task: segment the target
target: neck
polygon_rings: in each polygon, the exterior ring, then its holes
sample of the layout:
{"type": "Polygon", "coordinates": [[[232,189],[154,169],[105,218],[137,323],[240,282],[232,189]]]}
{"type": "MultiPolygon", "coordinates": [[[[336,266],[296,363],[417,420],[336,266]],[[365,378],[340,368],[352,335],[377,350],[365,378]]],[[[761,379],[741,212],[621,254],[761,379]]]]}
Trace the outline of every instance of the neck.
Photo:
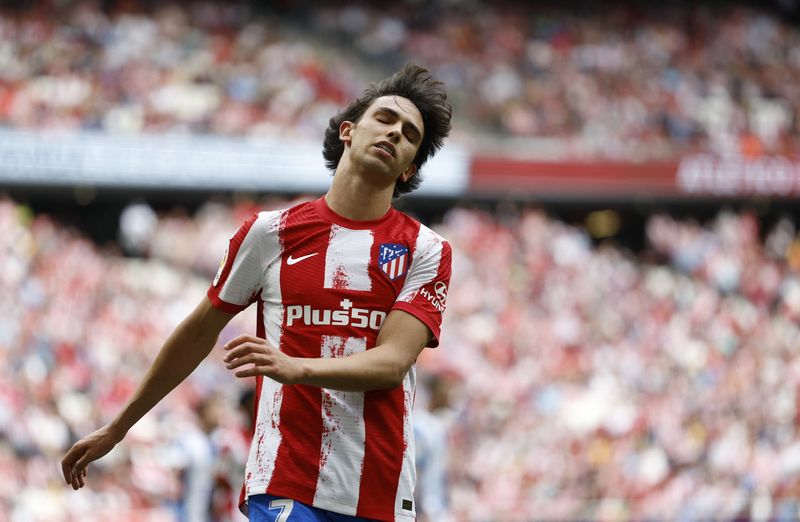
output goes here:
{"type": "Polygon", "coordinates": [[[378,186],[367,181],[367,177],[356,175],[345,168],[338,168],[330,188],[325,197],[326,202],[330,209],[342,217],[356,221],[369,221],[378,219],[384,216],[391,206],[394,184],[386,186],[378,186]]]}

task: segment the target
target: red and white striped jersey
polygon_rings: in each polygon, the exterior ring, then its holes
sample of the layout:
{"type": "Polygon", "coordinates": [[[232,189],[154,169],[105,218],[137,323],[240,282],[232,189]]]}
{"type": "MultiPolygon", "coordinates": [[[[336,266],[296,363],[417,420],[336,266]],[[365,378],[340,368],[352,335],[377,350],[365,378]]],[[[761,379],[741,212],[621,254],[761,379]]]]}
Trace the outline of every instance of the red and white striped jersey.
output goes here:
{"type": "MultiPolygon", "coordinates": [[[[217,308],[234,314],[254,302],[258,305],[257,334],[288,355],[300,357],[342,357],[373,348],[382,323],[391,310],[403,310],[421,320],[434,335],[430,347],[437,346],[451,270],[451,247],[437,234],[394,208],[380,219],[368,222],[352,221],[333,213],[322,198],[284,210],[261,212],[248,220],[231,240],[225,257],[207,296],[217,308]]],[[[302,385],[283,385],[270,379],[257,378],[256,418],[242,497],[265,493],[285,497],[335,512],[380,520],[414,520],[413,496],[415,481],[412,405],[415,387],[415,371],[413,366],[399,388],[364,392],[347,392],[302,385]]]]}

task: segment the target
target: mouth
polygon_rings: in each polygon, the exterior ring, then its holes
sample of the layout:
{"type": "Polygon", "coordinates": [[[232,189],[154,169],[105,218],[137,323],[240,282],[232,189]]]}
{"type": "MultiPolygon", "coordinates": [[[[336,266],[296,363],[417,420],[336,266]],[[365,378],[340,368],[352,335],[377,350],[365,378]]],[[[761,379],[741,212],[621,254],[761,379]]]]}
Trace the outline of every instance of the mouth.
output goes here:
{"type": "Polygon", "coordinates": [[[391,143],[384,141],[377,143],[374,147],[382,151],[387,154],[392,158],[396,157],[396,152],[395,148],[391,143]]]}

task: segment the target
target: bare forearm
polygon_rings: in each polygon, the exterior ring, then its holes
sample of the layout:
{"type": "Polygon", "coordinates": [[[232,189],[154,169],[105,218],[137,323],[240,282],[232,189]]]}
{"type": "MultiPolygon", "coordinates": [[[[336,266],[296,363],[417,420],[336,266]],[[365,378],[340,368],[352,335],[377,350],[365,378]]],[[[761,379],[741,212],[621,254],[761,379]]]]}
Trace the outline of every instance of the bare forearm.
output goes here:
{"type": "Polygon", "coordinates": [[[426,325],[413,316],[402,311],[392,311],[387,317],[379,334],[375,347],[359,353],[337,358],[301,358],[288,356],[261,338],[245,335],[239,336],[226,343],[225,348],[228,352],[224,359],[228,369],[235,371],[235,375],[240,378],[264,376],[285,384],[304,384],[344,391],[364,391],[393,388],[400,385],[421,351],[429,343],[431,334],[426,325]]]}
{"type": "Polygon", "coordinates": [[[188,340],[177,331],[165,342],[156,359],[139,387],[124,408],[113,422],[115,428],[126,433],[132,426],[190,374],[208,354],[215,344],[216,339],[202,339],[188,340]]]}
{"type": "Polygon", "coordinates": [[[325,388],[346,391],[364,391],[393,388],[401,384],[413,361],[392,352],[391,346],[379,346],[370,350],[347,357],[337,358],[302,359],[300,363],[302,368],[302,376],[299,383],[312,385],[325,388]]]}
{"type": "Polygon", "coordinates": [[[207,298],[203,298],[200,303],[184,321],[180,324],[166,341],[136,392],[116,418],[112,422],[101,427],[74,444],[61,461],[62,471],[66,483],[71,485],[76,490],[84,487],[88,464],[103,457],[119,443],[131,427],[164,397],[190,374],[212,349],[221,330],[233,315],[215,309],[207,298]]]}
{"type": "Polygon", "coordinates": [[[388,316],[381,330],[374,348],[342,358],[301,359],[302,375],[300,382],[326,388],[347,391],[363,391],[394,388],[402,384],[404,378],[424,347],[430,341],[430,332],[424,324],[411,315],[401,311],[393,311],[388,316]]]}
{"type": "Polygon", "coordinates": [[[165,342],[135,393],[111,424],[113,428],[123,436],[130,428],[188,376],[212,350],[217,340],[219,329],[215,324],[208,325],[209,320],[207,307],[200,306],[191,313],[173,332],[165,342]]]}

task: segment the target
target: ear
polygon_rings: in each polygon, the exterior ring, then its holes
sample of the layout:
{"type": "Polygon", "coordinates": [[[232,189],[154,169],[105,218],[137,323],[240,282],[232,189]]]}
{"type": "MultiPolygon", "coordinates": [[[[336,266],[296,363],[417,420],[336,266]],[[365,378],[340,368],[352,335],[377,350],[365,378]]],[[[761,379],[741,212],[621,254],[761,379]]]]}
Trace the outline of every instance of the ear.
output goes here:
{"type": "Polygon", "coordinates": [[[400,179],[404,182],[408,181],[412,177],[417,173],[417,165],[412,162],[400,176],[400,179]]]}
{"type": "Polygon", "coordinates": [[[355,126],[354,122],[348,121],[343,121],[339,127],[339,139],[346,145],[350,143],[352,131],[355,126]]]}

